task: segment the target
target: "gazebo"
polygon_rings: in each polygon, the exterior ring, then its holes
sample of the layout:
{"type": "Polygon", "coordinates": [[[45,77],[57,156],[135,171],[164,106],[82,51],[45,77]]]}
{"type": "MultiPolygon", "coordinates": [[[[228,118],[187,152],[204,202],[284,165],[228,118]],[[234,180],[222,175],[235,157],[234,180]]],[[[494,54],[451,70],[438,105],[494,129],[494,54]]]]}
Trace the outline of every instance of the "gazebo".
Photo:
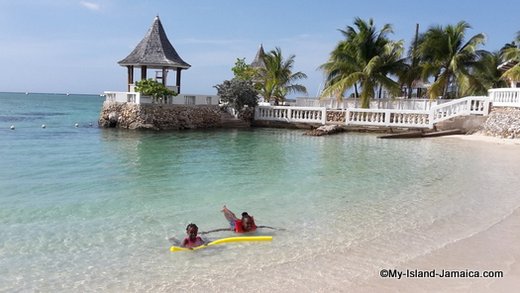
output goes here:
{"type": "Polygon", "coordinates": [[[180,93],[181,83],[181,70],[190,68],[192,66],[185,62],[178,54],[168,39],[158,16],[156,16],[152,25],[145,36],[128,56],[122,60],[118,62],[119,65],[127,67],[128,73],[128,91],[133,91],[134,79],[134,68],[139,67],[141,70],[141,80],[147,80],[147,69],[157,69],[155,79],[162,82],[163,85],[167,86],[167,76],[168,70],[176,71],[176,87],[168,87],[178,93],[180,93]]]}
{"type": "Polygon", "coordinates": [[[265,54],[265,52],[262,44],[261,44],[258,50],[254,59],[250,65],[251,67],[256,68],[265,68],[264,58],[265,54]]]}

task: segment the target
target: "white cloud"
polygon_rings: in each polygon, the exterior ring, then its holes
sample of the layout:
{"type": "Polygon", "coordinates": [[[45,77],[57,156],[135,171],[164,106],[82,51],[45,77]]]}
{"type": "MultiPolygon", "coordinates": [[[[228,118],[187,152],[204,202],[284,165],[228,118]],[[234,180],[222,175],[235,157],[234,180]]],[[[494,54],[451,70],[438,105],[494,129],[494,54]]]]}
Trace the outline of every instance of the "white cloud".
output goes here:
{"type": "Polygon", "coordinates": [[[100,10],[101,6],[99,4],[91,2],[86,1],[82,1],[81,0],[80,5],[90,10],[96,11],[100,10]]]}

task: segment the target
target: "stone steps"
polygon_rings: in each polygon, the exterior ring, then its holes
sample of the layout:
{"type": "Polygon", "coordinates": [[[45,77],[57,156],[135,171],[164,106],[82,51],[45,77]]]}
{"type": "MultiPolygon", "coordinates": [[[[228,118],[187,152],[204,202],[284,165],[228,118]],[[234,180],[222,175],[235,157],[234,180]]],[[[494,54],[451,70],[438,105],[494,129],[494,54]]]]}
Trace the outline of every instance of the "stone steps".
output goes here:
{"type": "Polygon", "coordinates": [[[234,117],[230,114],[226,112],[222,112],[221,115],[221,126],[224,128],[248,128],[250,127],[250,123],[234,117]]]}

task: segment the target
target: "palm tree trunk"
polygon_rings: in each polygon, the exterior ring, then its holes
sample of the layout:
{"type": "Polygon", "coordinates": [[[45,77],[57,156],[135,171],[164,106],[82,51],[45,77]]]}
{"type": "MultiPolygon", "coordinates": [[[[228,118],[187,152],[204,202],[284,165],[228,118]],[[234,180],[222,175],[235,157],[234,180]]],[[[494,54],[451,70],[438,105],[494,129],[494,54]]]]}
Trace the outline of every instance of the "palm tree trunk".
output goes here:
{"type": "Polygon", "coordinates": [[[447,98],[448,96],[447,94],[450,83],[450,76],[448,76],[445,84],[443,90],[443,98],[447,98]]]}

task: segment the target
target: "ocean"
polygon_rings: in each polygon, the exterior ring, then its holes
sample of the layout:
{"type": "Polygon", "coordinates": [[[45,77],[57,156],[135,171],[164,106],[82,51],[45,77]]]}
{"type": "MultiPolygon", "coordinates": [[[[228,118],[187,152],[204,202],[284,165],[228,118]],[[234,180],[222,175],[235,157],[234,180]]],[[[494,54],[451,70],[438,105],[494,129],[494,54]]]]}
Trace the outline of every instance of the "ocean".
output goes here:
{"type": "MultiPolygon", "coordinates": [[[[486,230],[507,217],[520,206],[520,155],[517,147],[452,139],[417,139],[383,140],[372,134],[350,133],[318,137],[304,136],[302,130],[258,128],[173,131],[140,131],[97,128],[97,121],[104,98],[96,95],[75,95],[0,93],[0,292],[242,292],[300,292],[345,291],[378,274],[380,269],[400,264],[486,230]],[[169,252],[169,237],[183,238],[186,225],[193,222],[203,231],[228,227],[220,210],[224,204],[237,214],[245,211],[254,216],[257,224],[283,228],[279,230],[260,229],[253,235],[273,235],[273,242],[223,244],[192,252],[169,252]]],[[[208,241],[234,235],[231,231],[206,234],[208,241]]]]}

